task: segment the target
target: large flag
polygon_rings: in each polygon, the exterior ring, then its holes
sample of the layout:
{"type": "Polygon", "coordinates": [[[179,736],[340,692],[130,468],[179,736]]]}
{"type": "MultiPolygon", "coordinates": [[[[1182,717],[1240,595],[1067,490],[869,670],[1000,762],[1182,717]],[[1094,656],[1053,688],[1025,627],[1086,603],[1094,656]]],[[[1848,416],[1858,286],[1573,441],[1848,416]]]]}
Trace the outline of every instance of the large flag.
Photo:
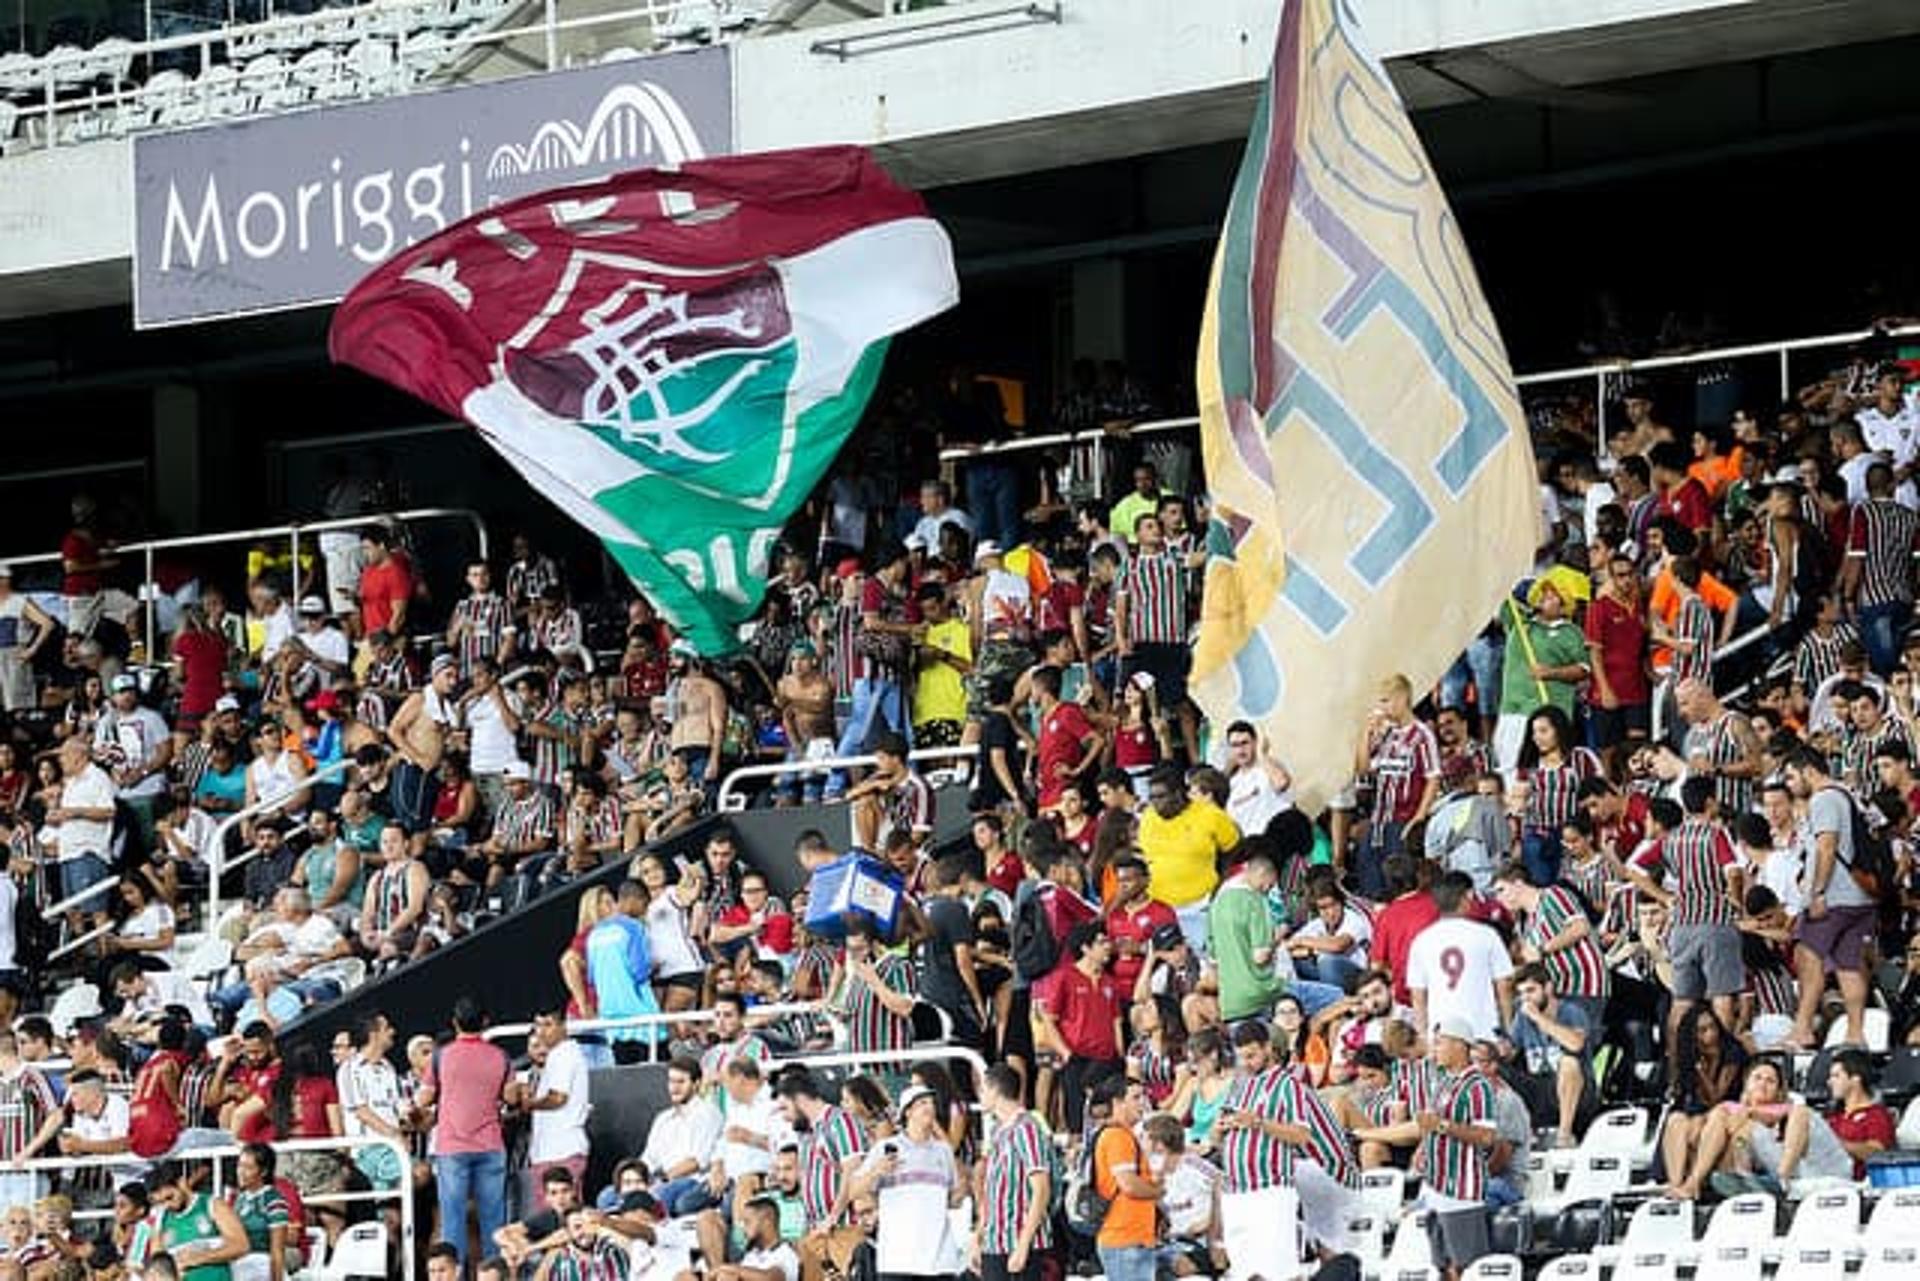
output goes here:
{"type": "Polygon", "coordinates": [[[1264,729],[1308,805],[1319,805],[1352,775],[1356,739],[1383,678],[1400,671],[1420,690],[1436,679],[1491,617],[1507,589],[1528,569],[1536,542],[1537,489],[1530,445],[1506,354],[1440,185],[1390,80],[1361,42],[1346,0],[1284,0],[1274,57],[1216,254],[1197,365],[1203,451],[1215,506],[1194,678],[1195,697],[1217,726],[1243,717],[1264,729]]]}
{"type": "Polygon", "coordinates": [[[769,553],[785,521],[817,483],[857,421],[879,376],[888,337],[955,304],[959,294],[948,239],[916,194],[895,185],[861,148],[831,147],[699,161],[676,169],[635,172],[514,201],[456,225],[374,270],[340,304],[330,335],[332,355],[468,420],[535,488],[592,531],[671,623],[704,654],[726,654],[763,597],[769,553]]]}

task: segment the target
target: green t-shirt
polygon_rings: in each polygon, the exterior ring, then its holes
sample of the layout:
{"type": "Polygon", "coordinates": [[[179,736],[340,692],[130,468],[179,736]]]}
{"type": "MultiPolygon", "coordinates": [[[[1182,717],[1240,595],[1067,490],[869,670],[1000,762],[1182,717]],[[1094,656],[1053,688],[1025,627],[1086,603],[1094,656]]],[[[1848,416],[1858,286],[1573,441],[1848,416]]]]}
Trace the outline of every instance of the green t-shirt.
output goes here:
{"type": "MultiPolygon", "coordinates": [[[[766,1190],[763,1194],[769,1196],[778,1204],[779,1233],[782,1242],[797,1243],[805,1235],[808,1225],[803,1201],[796,1195],[790,1196],[766,1190]]],[[[746,1240],[743,1228],[736,1224],[731,1230],[730,1241],[735,1253],[744,1252],[746,1240]]]]}
{"type": "MultiPolygon", "coordinates": [[[[1583,631],[1574,622],[1563,620],[1551,625],[1534,618],[1524,624],[1532,646],[1534,661],[1546,668],[1589,664],[1589,653],[1583,631]]],[[[1520,643],[1510,627],[1505,651],[1499,712],[1504,715],[1529,715],[1542,705],[1538,685],[1530,670],[1525,646],[1520,643]]],[[[1577,682],[1546,680],[1544,684],[1550,703],[1572,717],[1577,682]]]]}
{"type": "Polygon", "coordinates": [[[1259,948],[1273,948],[1274,927],[1265,896],[1238,882],[1223,887],[1215,896],[1209,909],[1209,949],[1218,967],[1220,1017],[1229,1022],[1264,1013],[1288,987],[1285,980],[1277,976],[1271,958],[1264,966],[1255,962],[1253,953],[1259,948]]]}
{"type": "Polygon", "coordinates": [[[342,820],[340,827],[340,840],[363,853],[378,851],[380,834],[387,821],[379,815],[371,814],[357,824],[342,820]]]}

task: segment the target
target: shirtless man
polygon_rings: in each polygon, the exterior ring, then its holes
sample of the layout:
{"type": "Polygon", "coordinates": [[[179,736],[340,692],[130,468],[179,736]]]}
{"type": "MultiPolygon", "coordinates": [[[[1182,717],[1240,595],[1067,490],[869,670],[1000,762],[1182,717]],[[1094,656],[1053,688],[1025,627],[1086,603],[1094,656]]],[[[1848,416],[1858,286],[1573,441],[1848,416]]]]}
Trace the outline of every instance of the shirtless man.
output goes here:
{"type": "Polygon", "coordinates": [[[432,661],[428,686],[409,695],[389,724],[386,739],[398,755],[389,789],[394,817],[416,843],[422,843],[431,822],[438,768],[444,755],[449,730],[456,722],[456,707],[453,696],[458,680],[458,659],[445,652],[432,661]]]}
{"type": "MultiPolygon", "coordinates": [[[[790,651],[788,669],[777,685],[776,699],[789,745],[788,761],[831,759],[838,737],[832,684],[822,669],[813,642],[796,639],[790,651]]],[[[804,784],[806,804],[818,804],[827,778],[826,772],[784,774],[778,790],[778,803],[785,807],[798,802],[804,784]]]]}

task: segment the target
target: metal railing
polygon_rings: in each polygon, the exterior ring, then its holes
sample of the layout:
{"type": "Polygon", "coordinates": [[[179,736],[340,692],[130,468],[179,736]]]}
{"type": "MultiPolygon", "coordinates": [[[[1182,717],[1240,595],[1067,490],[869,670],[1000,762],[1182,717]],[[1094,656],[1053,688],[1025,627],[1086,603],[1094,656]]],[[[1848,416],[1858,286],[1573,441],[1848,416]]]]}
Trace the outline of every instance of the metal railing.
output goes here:
{"type": "MultiPolygon", "coordinates": [[[[317,536],[325,533],[358,531],[372,526],[409,524],[442,519],[467,522],[474,530],[479,559],[490,559],[490,539],[486,524],[477,510],[433,507],[370,515],[149,540],[102,547],[102,553],[116,558],[138,553],[143,559],[145,646],[148,663],[159,661],[154,651],[157,598],[154,589],[155,554],[236,543],[252,543],[288,539],[293,579],[288,597],[296,601],[301,593],[300,557],[302,536],[315,539],[315,550],[318,554],[317,536]]],[[[60,551],[0,558],[17,570],[20,566],[62,563],[60,551]]]]}
{"type": "Polygon", "coordinates": [[[209,876],[208,896],[202,926],[204,933],[213,934],[218,930],[222,878],[226,873],[243,866],[260,855],[257,847],[246,848],[230,861],[226,857],[226,839],[246,821],[284,806],[289,798],[351,770],[357,763],[351,756],[315,771],[299,781],[299,785],[287,792],[263,798],[223,819],[213,832],[207,857],[209,876]]]}
{"type": "MultiPolygon", "coordinates": [[[[1650,713],[1650,740],[1654,743],[1665,741],[1666,709],[1674,689],[1673,677],[1669,673],[1662,676],[1653,689],[1650,713]]],[[[1763,623],[1736,637],[1723,647],[1716,648],[1713,652],[1715,664],[1753,645],[1777,629],[1763,623]]],[[[1722,695],[1723,700],[1738,697],[1748,686],[1743,685],[1722,695]]]]}
{"type": "MultiPolygon", "coordinates": [[[[663,1027],[685,1024],[702,1024],[716,1022],[717,1014],[711,1008],[676,1012],[660,1012],[610,1018],[567,1019],[568,1034],[587,1032],[663,1027]]],[[[833,1032],[836,1044],[845,1044],[847,1028],[842,1016],[825,1001],[780,1003],[751,1007],[747,1010],[745,1026],[750,1032],[759,1021],[795,1015],[823,1017],[833,1032]]],[[[533,1023],[495,1024],[484,1033],[484,1039],[494,1041],[523,1038],[532,1032],[533,1023]]]]}
{"type": "Polygon", "coordinates": [[[989,1065],[979,1052],[965,1046],[949,1045],[917,1045],[901,1051],[855,1051],[824,1054],[799,1054],[775,1057],[774,1063],[779,1068],[798,1066],[813,1070],[849,1067],[881,1066],[906,1062],[939,1061],[958,1061],[966,1063],[973,1071],[976,1094],[989,1065]]]}
{"type": "MultiPolygon", "coordinates": [[[[738,793],[736,785],[744,781],[759,778],[773,778],[794,773],[814,773],[870,766],[877,763],[878,758],[870,754],[813,761],[800,761],[738,767],[729,773],[722,782],[716,794],[715,809],[722,814],[745,810],[747,798],[738,793]]],[[[919,749],[911,751],[908,756],[909,763],[933,760],[978,757],[980,747],[973,745],[919,749]]]]}
{"type": "MultiPolygon", "coordinates": [[[[398,1187],[387,1191],[321,1193],[303,1197],[305,1205],[346,1204],[377,1200],[398,1200],[400,1235],[397,1254],[400,1260],[400,1276],[407,1281],[414,1279],[414,1198],[409,1180],[403,1179],[398,1187]]],[[[0,1165],[0,1173],[68,1174],[81,1169],[123,1170],[148,1167],[153,1162],[127,1153],[95,1155],[43,1157],[0,1165]]],[[[268,1144],[278,1154],[311,1151],[344,1151],[349,1156],[358,1149],[380,1146],[394,1151],[404,1172],[411,1167],[411,1155],[401,1141],[384,1135],[368,1134],[362,1136],[280,1140],[268,1144]]],[[[206,1162],[212,1166],[211,1194],[218,1197],[224,1194],[225,1174],[220,1163],[238,1157],[244,1149],[238,1143],[174,1151],[161,1158],[186,1163],[206,1162]]],[[[110,1219],[114,1211],[109,1208],[75,1211],[75,1220],[110,1219]]]]}

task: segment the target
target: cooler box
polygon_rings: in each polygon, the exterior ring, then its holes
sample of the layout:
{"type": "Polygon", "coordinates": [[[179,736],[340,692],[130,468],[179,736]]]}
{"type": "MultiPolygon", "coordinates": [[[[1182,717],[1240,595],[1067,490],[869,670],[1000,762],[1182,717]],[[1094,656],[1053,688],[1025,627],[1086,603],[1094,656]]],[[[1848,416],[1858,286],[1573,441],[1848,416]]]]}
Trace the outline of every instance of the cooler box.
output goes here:
{"type": "Polygon", "coordinates": [[[870,856],[855,851],[822,866],[814,872],[810,881],[808,910],[805,925],[811,935],[838,941],[843,937],[843,914],[858,911],[873,920],[882,934],[891,939],[895,931],[903,887],[899,879],[889,868],[870,856]]]}
{"type": "Polygon", "coordinates": [[[1890,1189],[1920,1187],[1920,1154],[1899,1152],[1871,1155],[1866,1162],[1866,1173],[1870,1187],[1877,1189],[1890,1189]]]}

